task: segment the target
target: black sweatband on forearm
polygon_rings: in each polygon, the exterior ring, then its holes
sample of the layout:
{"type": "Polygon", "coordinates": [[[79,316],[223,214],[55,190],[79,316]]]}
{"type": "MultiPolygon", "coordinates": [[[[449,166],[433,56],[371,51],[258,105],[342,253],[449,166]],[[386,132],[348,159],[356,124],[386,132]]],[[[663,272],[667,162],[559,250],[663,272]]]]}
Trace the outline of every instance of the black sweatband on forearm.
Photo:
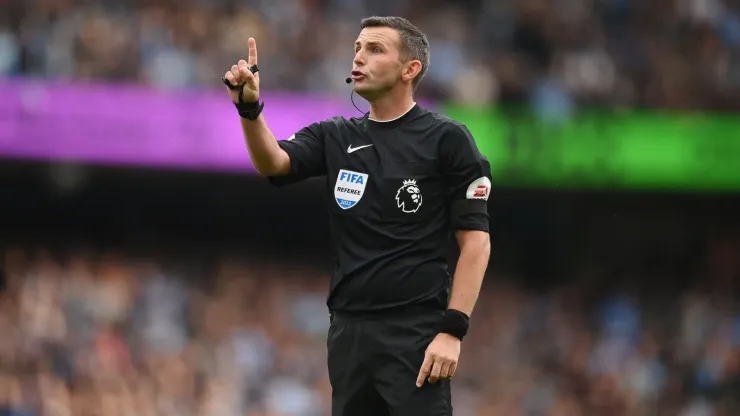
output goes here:
{"type": "Polygon", "coordinates": [[[254,103],[235,103],[235,106],[241,118],[247,119],[252,121],[257,119],[261,113],[264,107],[264,102],[259,101],[254,103]]]}
{"type": "Polygon", "coordinates": [[[452,309],[448,309],[442,318],[438,323],[438,333],[445,333],[454,336],[462,341],[469,329],[469,316],[460,311],[452,309]]]}

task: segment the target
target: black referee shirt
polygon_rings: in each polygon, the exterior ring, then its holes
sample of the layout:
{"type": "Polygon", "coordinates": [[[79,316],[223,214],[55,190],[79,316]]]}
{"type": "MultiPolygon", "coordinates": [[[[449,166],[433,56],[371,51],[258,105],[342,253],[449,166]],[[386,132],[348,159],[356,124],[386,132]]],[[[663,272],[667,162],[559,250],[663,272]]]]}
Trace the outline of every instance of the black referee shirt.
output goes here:
{"type": "Polygon", "coordinates": [[[427,305],[433,308],[446,309],[451,279],[447,270],[446,251],[451,233],[455,230],[489,230],[489,221],[486,204],[491,188],[489,162],[479,151],[470,132],[463,124],[415,105],[410,111],[394,121],[381,122],[370,120],[368,116],[349,119],[337,117],[305,127],[288,140],[277,142],[290,155],[291,171],[288,175],[269,178],[271,183],[280,186],[316,176],[325,176],[329,195],[330,228],[336,262],[332,273],[328,306],[331,311],[366,312],[398,308],[411,305],[427,305]]]}

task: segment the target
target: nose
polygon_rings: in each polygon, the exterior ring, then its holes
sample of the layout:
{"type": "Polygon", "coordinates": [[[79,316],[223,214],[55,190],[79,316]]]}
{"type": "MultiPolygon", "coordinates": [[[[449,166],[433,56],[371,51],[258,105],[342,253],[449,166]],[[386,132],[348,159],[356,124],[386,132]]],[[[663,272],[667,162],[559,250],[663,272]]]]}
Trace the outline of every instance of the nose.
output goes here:
{"type": "Polygon", "coordinates": [[[355,55],[354,60],[353,58],[353,63],[355,67],[358,67],[364,64],[364,59],[362,51],[360,49],[355,55]]]}

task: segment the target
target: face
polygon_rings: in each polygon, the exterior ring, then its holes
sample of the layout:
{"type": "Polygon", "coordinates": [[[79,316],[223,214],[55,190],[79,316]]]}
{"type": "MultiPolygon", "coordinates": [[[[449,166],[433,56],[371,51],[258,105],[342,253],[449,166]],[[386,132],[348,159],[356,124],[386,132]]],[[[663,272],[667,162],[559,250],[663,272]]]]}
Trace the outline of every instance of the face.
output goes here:
{"type": "Polygon", "coordinates": [[[355,44],[352,76],[354,83],[354,90],[365,99],[372,100],[393,88],[403,81],[410,81],[416,73],[413,64],[401,62],[399,47],[400,37],[395,29],[381,27],[363,28],[355,44]]]}

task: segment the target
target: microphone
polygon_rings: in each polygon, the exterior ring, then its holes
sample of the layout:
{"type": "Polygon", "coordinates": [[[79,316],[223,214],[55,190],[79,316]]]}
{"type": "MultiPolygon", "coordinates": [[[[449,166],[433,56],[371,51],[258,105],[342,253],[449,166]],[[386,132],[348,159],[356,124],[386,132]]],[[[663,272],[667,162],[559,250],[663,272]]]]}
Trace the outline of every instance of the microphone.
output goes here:
{"type": "MultiPolygon", "coordinates": [[[[355,94],[354,88],[353,88],[350,94],[350,99],[352,104],[360,113],[364,114],[366,113],[361,110],[360,110],[354,102],[354,92],[355,94]]],[[[351,84],[353,80],[352,79],[351,77],[347,77],[345,80],[345,81],[347,84],[351,84]]]]}

